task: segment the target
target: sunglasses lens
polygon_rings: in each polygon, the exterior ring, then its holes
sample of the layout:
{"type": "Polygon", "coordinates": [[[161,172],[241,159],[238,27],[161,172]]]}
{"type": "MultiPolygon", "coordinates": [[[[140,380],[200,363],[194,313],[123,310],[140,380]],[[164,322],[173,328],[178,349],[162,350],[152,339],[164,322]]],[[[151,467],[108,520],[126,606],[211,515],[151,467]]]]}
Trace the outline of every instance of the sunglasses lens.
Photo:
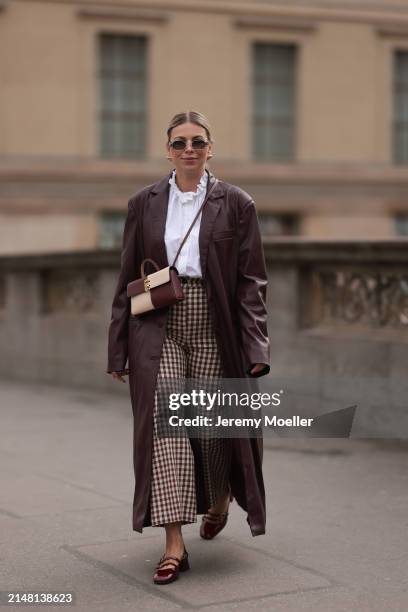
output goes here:
{"type": "Polygon", "coordinates": [[[195,149],[201,149],[205,148],[207,144],[206,141],[205,141],[201,139],[197,139],[192,141],[192,148],[195,149]]]}
{"type": "Polygon", "coordinates": [[[173,149],[178,150],[184,150],[186,145],[185,142],[180,140],[181,141],[174,141],[172,144],[173,149]]]}

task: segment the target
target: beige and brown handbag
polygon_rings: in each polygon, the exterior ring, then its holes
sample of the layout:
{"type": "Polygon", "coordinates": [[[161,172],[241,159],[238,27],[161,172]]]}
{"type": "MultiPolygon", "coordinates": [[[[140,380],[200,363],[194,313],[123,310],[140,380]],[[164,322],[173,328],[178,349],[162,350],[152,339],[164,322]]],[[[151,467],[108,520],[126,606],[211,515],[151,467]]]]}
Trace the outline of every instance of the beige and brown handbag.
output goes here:
{"type": "Polygon", "coordinates": [[[141,278],[135,280],[127,284],[127,295],[131,300],[131,314],[135,315],[174,304],[185,298],[184,293],[179,278],[178,272],[175,266],[176,261],[184,244],[190,233],[192,228],[218,181],[215,179],[214,183],[211,187],[180,245],[172,265],[160,269],[157,263],[152,259],[148,258],[143,260],[141,264],[141,278]],[[156,268],[156,272],[146,275],[145,266],[149,262],[156,268]]]}

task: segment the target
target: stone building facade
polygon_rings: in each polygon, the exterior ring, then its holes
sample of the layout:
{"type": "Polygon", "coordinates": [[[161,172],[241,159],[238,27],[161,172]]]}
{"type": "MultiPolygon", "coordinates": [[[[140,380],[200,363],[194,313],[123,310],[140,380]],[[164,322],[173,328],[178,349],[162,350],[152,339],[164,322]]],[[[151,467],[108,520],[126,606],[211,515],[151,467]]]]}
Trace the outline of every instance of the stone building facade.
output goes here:
{"type": "Polygon", "coordinates": [[[209,116],[215,139],[211,168],[219,178],[238,184],[255,198],[264,235],[296,235],[317,239],[390,238],[408,233],[408,3],[404,0],[284,0],[129,0],[123,1],[89,0],[0,0],[0,254],[65,251],[118,246],[129,196],[170,169],[165,158],[165,131],[172,114],[194,108],[209,116]]]}

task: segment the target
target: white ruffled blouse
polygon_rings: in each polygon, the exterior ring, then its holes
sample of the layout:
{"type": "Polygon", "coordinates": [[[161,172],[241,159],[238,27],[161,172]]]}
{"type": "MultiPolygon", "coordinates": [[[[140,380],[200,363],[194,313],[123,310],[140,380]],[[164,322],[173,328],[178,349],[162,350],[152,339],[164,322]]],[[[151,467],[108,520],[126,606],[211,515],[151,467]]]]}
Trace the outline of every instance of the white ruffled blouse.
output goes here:
{"type": "MultiPolygon", "coordinates": [[[[180,244],[197,212],[204,200],[207,187],[208,175],[206,171],[202,175],[196,191],[182,192],[177,185],[175,180],[176,170],[174,170],[169,181],[170,186],[168,207],[166,220],[165,235],[164,237],[169,265],[172,265],[180,244]]],[[[175,265],[180,275],[184,276],[201,277],[202,275],[200,260],[198,239],[202,213],[200,214],[183,246],[175,265]]]]}

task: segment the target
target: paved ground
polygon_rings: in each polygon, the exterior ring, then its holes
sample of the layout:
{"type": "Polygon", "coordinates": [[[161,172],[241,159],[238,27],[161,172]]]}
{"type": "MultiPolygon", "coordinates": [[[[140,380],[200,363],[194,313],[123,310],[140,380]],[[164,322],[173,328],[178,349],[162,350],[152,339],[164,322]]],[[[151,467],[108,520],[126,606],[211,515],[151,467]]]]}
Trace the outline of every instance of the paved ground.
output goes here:
{"type": "Polygon", "coordinates": [[[264,472],[267,489],[267,535],[252,538],[242,510],[233,502],[228,527],[211,543],[199,539],[198,524],[184,528],[192,569],[173,584],[157,588],[151,581],[152,568],[162,553],[163,530],[149,527],[141,535],[131,530],[131,502],[133,493],[132,450],[132,418],[129,400],[117,391],[113,381],[112,394],[98,395],[92,392],[2,382],[0,386],[1,424],[0,468],[1,478],[0,527],[0,568],[1,590],[75,592],[77,611],[119,612],[127,610],[249,610],[260,609],[286,612],[371,611],[408,611],[408,453],[403,444],[347,440],[276,441],[265,451],[264,472]]]}

